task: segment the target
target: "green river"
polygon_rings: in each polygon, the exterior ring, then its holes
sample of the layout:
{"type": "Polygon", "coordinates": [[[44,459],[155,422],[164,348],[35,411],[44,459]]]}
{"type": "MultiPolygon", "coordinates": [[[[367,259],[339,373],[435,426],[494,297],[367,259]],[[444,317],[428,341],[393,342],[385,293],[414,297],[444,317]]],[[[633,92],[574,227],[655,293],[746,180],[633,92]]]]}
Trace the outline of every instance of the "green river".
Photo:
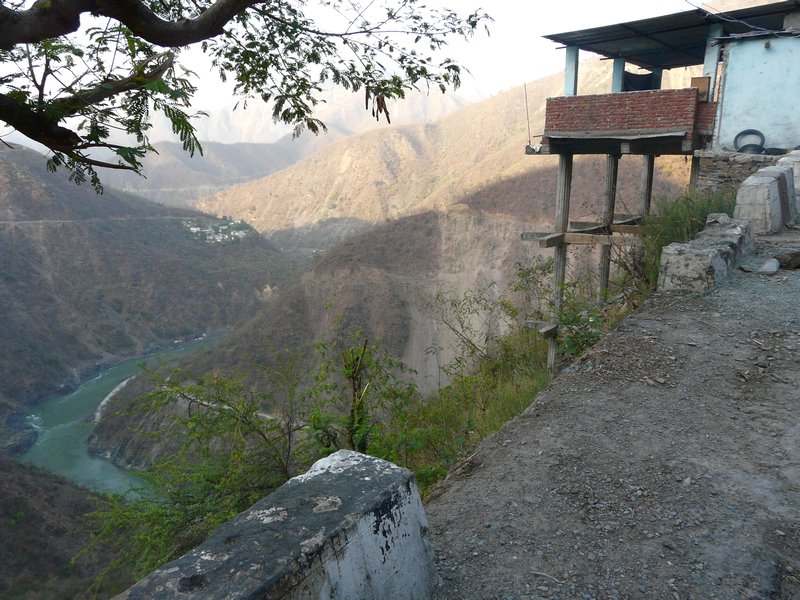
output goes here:
{"type": "Polygon", "coordinates": [[[140,365],[146,362],[150,364],[196,350],[210,342],[203,340],[185,346],[146,357],[130,359],[106,370],[93,379],[85,382],[70,394],[53,398],[36,407],[27,420],[39,431],[36,444],[19,458],[22,462],[34,465],[62,476],[88,488],[98,491],[124,493],[132,487],[143,487],[143,481],[134,474],[116,466],[106,459],[89,455],[87,449],[89,435],[92,431],[95,414],[102,401],[133,376],[140,372],[140,365]]]}

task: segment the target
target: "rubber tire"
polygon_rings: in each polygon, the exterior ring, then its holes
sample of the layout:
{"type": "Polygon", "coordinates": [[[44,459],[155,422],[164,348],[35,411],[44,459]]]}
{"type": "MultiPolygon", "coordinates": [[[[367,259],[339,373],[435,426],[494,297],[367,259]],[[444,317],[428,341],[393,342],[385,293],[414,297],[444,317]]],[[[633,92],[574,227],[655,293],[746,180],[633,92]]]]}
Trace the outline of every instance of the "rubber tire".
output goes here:
{"type": "MultiPolygon", "coordinates": [[[[765,142],[765,137],[763,133],[758,130],[752,129],[747,129],[742,131],[741,131],[735,136],[734,141],[734,146],[737,152],[740,151],[740,142],[742,138],[753,135],[758,137],[761,140],[755,144],[763,147],[765,142]]],[[[753,145],[751,144],[745,144],[748,145],[753,145]]]]}
{"type": "Polygon", "coordinates": [[[764,146],[757,144],[746,144],[736,149],[740,153],[751,154],[764,154],[764,146]]]}

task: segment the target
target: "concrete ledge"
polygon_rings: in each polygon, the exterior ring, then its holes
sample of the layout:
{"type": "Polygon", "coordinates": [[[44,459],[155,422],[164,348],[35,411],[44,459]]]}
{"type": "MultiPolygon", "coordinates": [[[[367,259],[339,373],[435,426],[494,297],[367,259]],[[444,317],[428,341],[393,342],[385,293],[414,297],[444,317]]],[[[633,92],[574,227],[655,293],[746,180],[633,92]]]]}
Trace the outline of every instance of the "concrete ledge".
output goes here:
{"type": "Polygon", "coordinates": [[[751,223],[745,220],[732,220],[726,215],[709,215],[709,225],[693,240],[687,243],[673,243],[662,250],[659,273],[658,289],[664,291],[677,291],[704,292],[710,290],[724,279],[739,258],[753,251],[754,244],[751,223]]]}
{"type": "Polygon", "coordinates": [[[278,598],[301,599],[422,599],[430,597],[438,580],[434,564],[434,554],[427,537],[427,522],[412,473],[391,463],[350,451],[340,451],[314,464],[308,473],[294,478],[270,495],[219,528],[198,548],[153,573],[116,598],[133,600],[158,598],[225,599],[278,598]]]}

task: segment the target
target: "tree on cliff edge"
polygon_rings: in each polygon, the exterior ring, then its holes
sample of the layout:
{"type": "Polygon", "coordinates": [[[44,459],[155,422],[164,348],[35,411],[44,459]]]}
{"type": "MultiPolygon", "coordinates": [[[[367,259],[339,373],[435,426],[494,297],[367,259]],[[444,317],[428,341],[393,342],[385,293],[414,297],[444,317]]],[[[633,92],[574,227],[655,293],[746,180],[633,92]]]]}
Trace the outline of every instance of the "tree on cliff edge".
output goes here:
{"type": "Polygon", "coordinates": [[[432,9],[415,0],[186,0],[1,0],[0,5],[0,121],[51,150],[49,168],[67,167],[75,181],[89,179],[100,190],[95,166],[140,171],[140,160],[151,147],[148,140],[152,112],[164,113],[188,153],[200,149],[188,110],[195,90],[192,73],[181,67],[178,54],[189,45],[199,44],[223,79],[234,78],[236,96],[272,102],[273,119],[318,133],[325,125],[313,116],[324,86],[332,84],[364,93],[376,116],[387,115],[385,100],[403,97],[407,90],[422,86],[445,90],[459,85],[461,66],[451,59],[437,57],[448,39],[454,36],[468,38],[488,17],[480,10],[464,16],[448,9],[432,9]],[[115,130],[127,134],[131,142],[112,143],[115,130]],[[114,160],[97,159],[97,150],[111,150],[114,160]]]}

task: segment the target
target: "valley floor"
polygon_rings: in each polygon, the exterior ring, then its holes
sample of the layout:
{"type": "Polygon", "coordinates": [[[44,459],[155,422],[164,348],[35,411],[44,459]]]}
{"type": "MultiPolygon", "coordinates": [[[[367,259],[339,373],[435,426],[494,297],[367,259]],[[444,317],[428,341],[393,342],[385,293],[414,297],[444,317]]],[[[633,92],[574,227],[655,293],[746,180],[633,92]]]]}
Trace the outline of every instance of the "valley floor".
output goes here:
{"type": "MultiPolygon", "coordinates": [[[[526,412],[489,439],[438,488],[426,506],[442,582],[438,597],[468,599],[615,599],[630,598],[687,599],[800,598],[800,270],[782,271],[771,278],[737,270],[722,286],[704,296],[655,295],[640,313],[627,318],[576,364],[566,369],[526,412]]],[[[800,230],[760,239],[756,251],[744,264],[756,268],[779,246],[800,247],[800,230]]]]}

